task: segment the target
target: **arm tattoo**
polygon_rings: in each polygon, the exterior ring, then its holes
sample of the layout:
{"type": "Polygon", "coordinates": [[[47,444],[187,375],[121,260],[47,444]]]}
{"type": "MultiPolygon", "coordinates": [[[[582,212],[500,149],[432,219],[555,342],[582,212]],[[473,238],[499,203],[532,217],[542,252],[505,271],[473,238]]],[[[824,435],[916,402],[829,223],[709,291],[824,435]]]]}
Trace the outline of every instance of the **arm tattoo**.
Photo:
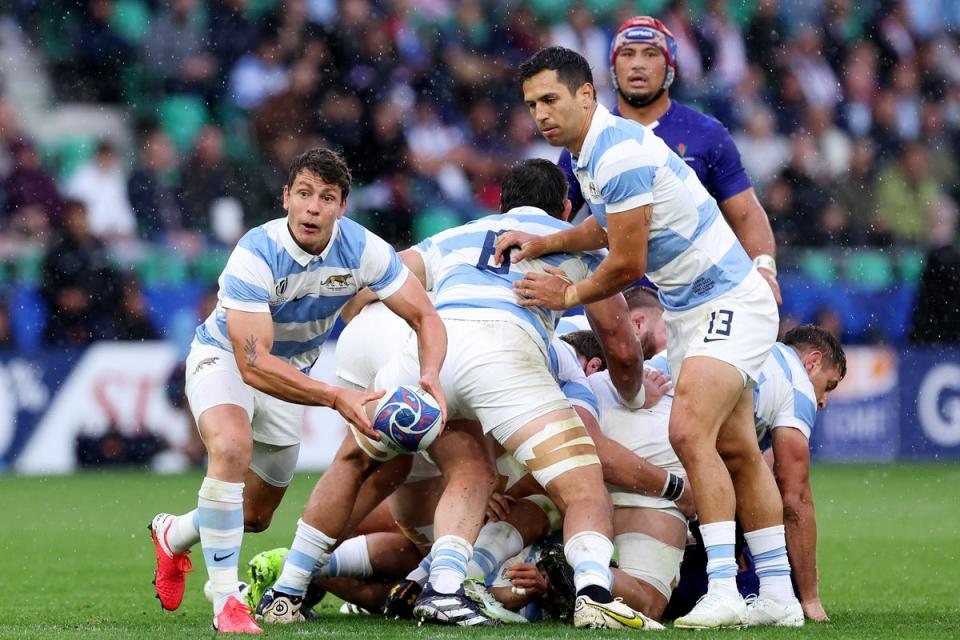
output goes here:
{"type": "Polygon", "coordinates": [[[245,340],[244,349],[246,356],[246,362],[249,367],[255,367],[257,358],[257,338],[252,334],[245,340]]]}

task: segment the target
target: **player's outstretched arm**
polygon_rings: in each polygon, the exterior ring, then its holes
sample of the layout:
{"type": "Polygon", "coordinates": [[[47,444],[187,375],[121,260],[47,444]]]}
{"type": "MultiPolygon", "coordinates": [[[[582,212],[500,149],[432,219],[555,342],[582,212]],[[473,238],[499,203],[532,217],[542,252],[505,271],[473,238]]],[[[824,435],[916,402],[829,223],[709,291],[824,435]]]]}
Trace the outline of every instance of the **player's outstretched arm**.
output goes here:
{"type": "Polygon", "coordinates": [[[590,276],[575,284],[549,270],[550,275],[531,272],[513,284],[521,306],[540,306],[555,310],[562,310],[601,300],[617,293],[643,276],[646,266],[650,219],[652,215],[652,204],[609,215],[607,232],[609,252],[590,276]]]}
{"type": "MultiPolygon", "coordinates": [[[[776,250],[775,241],[768,217],[757,197],[753,188],[751,187],[719,203],[719,209],[752,260],[760,256],[775,258],[776,250]]],[[[771,287],[778,305],[782,303],[781,295],[774,263],[764,267],[758,262],[758,270],[771,287]]]]}
{"type": "Polygon", "coordinates": [[[406,321],[417,334],[420,368],[420,386],[434,397],[439,403],[444,422],[446,422],[447,414],[445,395],[439,381],[439,374],[446,354],[447,338],[444,325],[418,277],[407,277],[403,285],[394,293],[383,300],[388,308],[406,321]]]}
{"type": "Polygon", "coordinates": [[[325,406],[333,408],[365,433],[378,439],[363,408],[365,404],[381,397],[383,392],[376,393],[360,392],[329,385],[311,378],[281,359],[271,354],[274,336],[272,319],[270,313],[241,311],[227,308],[227,329],[233,348],[238,367],[245,383],[259,390],[286,401],[309,406],[325,406]]]}
{"type": "Polygon", "coordinates": [[[505,253],[509,250],[511,263],[516,263],[526,259],[531,259],[554,253],[565,252],[570,253],[597,250],[608,246],[606,233],[594,217],[591,216],[573,227],[545,236],[539,236],[518,231],[509,231],[498,236],[495,246],[494,263],[501,264],[505,253]]]}
{"type": "Polygon", "coordinates": [[[631,403],[640,391],[643,378],[643,355],[640,343],[629,321],[629,311],[626,301],[622,295],[618,294],[607,299],[584,306],[588,320],[599,341],[605,356],[612,383],[625,403],[631,403]]]}
{"type": "Polygon", "coordinates": [[[822,621],[829,620],[819,600],[817,560],[816,555],[817,531],[814,506],[809,477],[810,454],[807,438],[797,429],[784,427],[774,429],[772,437],[774,458],[774,472],[783,501],[787,551],[798,593],[805,615],[808,619],[822,621]]]}
{"type": "MultiPolygon", "coordinates": [[[[584,419],[584,423],[595,444],[602,467],[604,482],[620,487],[626,490],[654,497],[663,497],[664,489],[668,484],[668,472],[650,463],[618,442],[604,435],[596,421],[590,417],[590,419],[584,419]]],[[[694,512],[684,514],[692,518],[694,512]]]]}

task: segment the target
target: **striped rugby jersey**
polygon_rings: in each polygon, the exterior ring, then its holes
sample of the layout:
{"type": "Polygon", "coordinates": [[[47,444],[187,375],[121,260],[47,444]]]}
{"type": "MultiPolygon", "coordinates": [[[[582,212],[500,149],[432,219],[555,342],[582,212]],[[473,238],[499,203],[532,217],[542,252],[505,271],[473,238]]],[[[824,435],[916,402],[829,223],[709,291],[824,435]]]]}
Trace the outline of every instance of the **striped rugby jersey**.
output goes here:
{"type": "Polygon", "coordinates": [[[815,391],[804,366],[800,358],[792,347],[778,342],[774,346],[762,368],[757,385],[754,389],[754,403],[755,419],[758,441],[764,441],[776,427],[789,427],[800,430],[809,441],[816,419],[817,405],[815,391]]]}
{"type": "Polygon", "coordinates": [[[609,216],[649,204],[653,205],[646,271],[648,278],[659,287],[659,296],[666,309],[678,311],[696,307],[733,289],[745,279],[753,267],[750,259],[720,212],[716,202],[701,184],[693,171],[648,128],[636,122],[614,116],[604,107],[598,104],[574,170],[590,210],[602,227],[606,229],[609,216]]]}
{"type": "Polygon", "coordinates": [[[552,217],[536,207],[517,207],[505,213],[490,215],[467,224],[443,231],[414,246],[423,256],[428,276],[427,288],[435,290],[435,305],[441,316],[448,318],[509,321],[517,324],[531,336],[545,355],[561,313],[541,307],[520,307],[512,287],[513,283],[531,272],[544,273],[546,265],[562,269],[573,282],[583,281],[599,264],[605,255],[604,251],[577,253],[559,253],[512,264],[506,258],[501,266],[493,263],[496,237],[503,232],[514,230],[542,236],[569,228],[570,224],[552,217]]]}
{"type": "Polygon", "coordinates": [[[198,327],[194,343],[210,345],[233,352],[226,325],[226,309],[272,314],[275,341],[270,352],[305,373],[313,365],[343,306],[362,288],[368,286],[382,299],[396,292],[405,281],[408,271],[392,247],[376,235],[350,219],[342,218],[335,223],[331,240],[325,249],[315,257],[298,246],[288,230],[286,217],[268,222],[247,232],[239,241],[219,279],[218,305],[206,321],[198,327]]]}

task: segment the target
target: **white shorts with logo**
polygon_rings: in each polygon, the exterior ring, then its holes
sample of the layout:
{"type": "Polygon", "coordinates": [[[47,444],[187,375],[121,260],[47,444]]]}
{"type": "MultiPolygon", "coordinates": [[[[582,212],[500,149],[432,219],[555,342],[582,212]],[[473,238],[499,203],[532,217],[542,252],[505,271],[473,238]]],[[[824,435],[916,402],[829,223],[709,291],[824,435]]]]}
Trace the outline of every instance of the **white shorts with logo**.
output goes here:
{"type": "Polygon", "coordinates": [[[755,386],[760,371],[776,340],[779,329],[779,313],[770,287],[754,267],[743,282],[731,291],[709,302],[688,310],[678,311],[665,310],[663,316],[667,332],[670,373],[675,383],[679,380],[683,359],[693,356],[708,356],[733,365],[739,370],[747,386],[755,386]]]}
{"type": "Polygon", "coordinates": [[[305,407],[273,397],[244,383],[233,354],[213,346],[194,343],[186,360],[186,394],[191,411],[198,425],[202,414],[208,409],[223,404],[234,404],[246,410],[252,429],[253,442],[267,446],[255,446],[251,467],[266,481],[277,486],[285,486],[292,477],[302,436],[305,407]]]}
{"type": "MultiPolygon", "coordinates": [[[[533,340],[519,325],[499,320],[475,320],[443,318],[447,333],[448,349],[440,375],[440,382],[446,395],[449,419],[479,420],[484,431],[503,443],[521,427],[533,420],[550,412],[572,407],[549,370],[544,354],[533,340]]],[[[389,390],[401,384],[418,384],[420,377],[416,335],[409,338],[401,351],[377,373],[374,388],[389,390]]]]}

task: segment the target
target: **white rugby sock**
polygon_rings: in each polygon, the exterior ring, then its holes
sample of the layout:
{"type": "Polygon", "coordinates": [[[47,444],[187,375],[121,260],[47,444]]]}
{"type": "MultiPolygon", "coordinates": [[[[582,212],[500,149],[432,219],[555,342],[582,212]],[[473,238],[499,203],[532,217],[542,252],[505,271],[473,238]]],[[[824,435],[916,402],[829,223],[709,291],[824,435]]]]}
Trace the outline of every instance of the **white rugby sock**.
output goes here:
{"type": "Polygon", "coordinates": [[[785,529],[783,524],[749,532],[745,532],[744,536],[753,557],[756,573],[759,579],[760,587],[759,597],[772,599],[781,602],[792,602],[795,598],[791,578],[791,572],[785,544],[785,529]]]}
{"type": "Polygon", "coordinates": [[[366,536],[356,536],[345,541],[330,555],[329,560],[324,567],[318,567],[313,573],[313,577],[347,577],[364,578],[372,576],[373,572],[366,540],[366,536]]]}
{"type": "Polygon", "coordinates": [[[495,577],[500,566],[504,561],[520,552],[523,548],[522,536],[514,526],[506,522],[492,522],[484,525],[479,532],[476,542],[473,547],[473,554],[467,568],[467,576],[471,578],[482,578],[487,585],[495,577]]]}
{"type": "Polygon", "coordinates": [[[736,530],[734,521],[722,521],[713,523],[700,525],[700,529],[707,555],[708,590],[720,590],[739,595],[736,582],[737,568],[735,556],[735,542],[736,530]]]}
{"type": "Polygon", "coordinates": [[[211,585],[215,613],[219,613],[229,596],[234,595],[239,598],[237,568],[244,527],[243,510],[243,483],[231,483],[205,477],[198,493],[198,526],[201,543],[211,585]]]}
{"type": "Polygon", "coordinates": [[[415,582],[421,586],[421,587],[425,585],[429,577],[431,563],[432,563],[433,556],[432,552],[426,555],[420,562],[418,566],[407,575],[405,579],[415,582]]]}
{"type": "Polygon", "coordinates": [[[330,557],[329,551],[337,541],[300,519],[298,523],[297,531],[289,553],[284,563],[281,574],[274,587],[278,591],[291,595],[302,596],[310,582],[312,574],[315,569],[322,569],[330,557]]]}
{"type": "Polygon", "coordinates": [[[175,516],[173,522],[167,532],[167,542],[170,548],[173,553],[182,553],[191,548],[200,541],[199,520],[199,509],[194,510],[180,516],[175,516]]]}
{"type": "Polygon", "coordinates": [[[468,559],[472,556],[472,546],[462,537],[451,535],[446,535],[437,539],[432,546],[432,554],[433,558],[430,568],[429,582],[435,591],[444,594],[451,594],[457,591],[461,587],[466,576],[468,559]]]}
{"type": "Polygon", "coordinates": [[[574,570],[574,582],[577,592],[592,585],[608,591],[612,586],[613,577],[609,567],[614,548],[612,542],[601,533],[593,531],[584,531],[571,536],[564,545],[564,553],[568,563],[574,570]]]}

